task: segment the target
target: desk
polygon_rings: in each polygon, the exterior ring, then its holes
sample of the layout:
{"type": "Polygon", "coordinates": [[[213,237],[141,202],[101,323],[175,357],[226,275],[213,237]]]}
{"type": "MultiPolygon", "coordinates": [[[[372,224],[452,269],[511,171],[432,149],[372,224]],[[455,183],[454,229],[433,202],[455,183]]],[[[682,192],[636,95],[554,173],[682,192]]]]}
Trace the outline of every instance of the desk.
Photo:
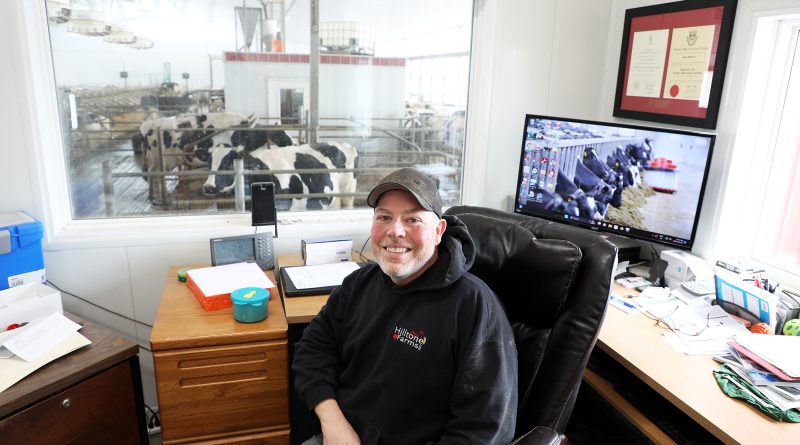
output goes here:
{"type": "MultiPolygon", "coordinates": [[[[271,289],[267,319],[257,323],[240,323],[234,320],[231,307],[214,311],[205,311],[190,290],[176,276],[181,266],[173,266],[168,271],[150,339],[153,356],[162,430],[163,444],[186,443],[246,443],[289,444],[287,324],[282,303],[275,288],[271,289]]],[[[267,276],[275,283],[273,271],[267,271],[267,276]]]]}
{"type": "Polygon", "coordinates": [[[137,344],[100,327],[71,314],[64,315],[84,326],[79,332],[90,340],[91,344],[50,362],[0,394],[0,442],[16,444],[55,443],[86,443],[147,444],[148,438],[145,423],[137,344]]]}
{"type": "MultiPolygon", "coordinates": [[[[720,390],[712,374],[719,365],[709,356],[690,356],[674,352],[661,336],[663,331],[655,326],[652,320],[639,313],[627,314],[609,304],[596,346],[604,351],[674,405],[722,441],[726,443],[760,443],[781,444],[796,443],[800,434],[800,425],[774,421],[743,401],[730,398],[720,390]]],[[[674,443],[639,411],[624,400],[609,383],[588,369],[583,379],[655,443],[674,443]]],[[[631,293],[615,284],[613,291],[620,296],[631,293]]]]}

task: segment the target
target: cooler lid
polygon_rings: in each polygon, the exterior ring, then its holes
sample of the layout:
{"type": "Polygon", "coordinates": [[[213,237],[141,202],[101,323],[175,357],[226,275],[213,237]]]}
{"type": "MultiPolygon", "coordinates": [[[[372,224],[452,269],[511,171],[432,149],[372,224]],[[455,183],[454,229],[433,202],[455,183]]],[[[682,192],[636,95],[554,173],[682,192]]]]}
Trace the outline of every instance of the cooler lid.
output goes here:
{"type": "Polygon", "coordinates": [[[7,227],[11,226],[36,222],[36,220],[24,212],[20,211],[16,211],[14,212],[0,212],[0,227],[7,227]]]}

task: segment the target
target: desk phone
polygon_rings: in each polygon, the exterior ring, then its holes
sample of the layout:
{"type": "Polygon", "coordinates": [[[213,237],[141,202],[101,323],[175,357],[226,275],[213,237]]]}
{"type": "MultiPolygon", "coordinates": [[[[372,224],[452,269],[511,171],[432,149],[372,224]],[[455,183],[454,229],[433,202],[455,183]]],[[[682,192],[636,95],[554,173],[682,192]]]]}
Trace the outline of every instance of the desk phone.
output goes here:
{"type": "Polygon", "coordinates": [[[210,239],[211,259],[212,266],[222,265],[240,262],[254,262],[263,270],[274,269],[273,235],[269,233],[257,233],[247,235],[217,238],[210,239]]]}

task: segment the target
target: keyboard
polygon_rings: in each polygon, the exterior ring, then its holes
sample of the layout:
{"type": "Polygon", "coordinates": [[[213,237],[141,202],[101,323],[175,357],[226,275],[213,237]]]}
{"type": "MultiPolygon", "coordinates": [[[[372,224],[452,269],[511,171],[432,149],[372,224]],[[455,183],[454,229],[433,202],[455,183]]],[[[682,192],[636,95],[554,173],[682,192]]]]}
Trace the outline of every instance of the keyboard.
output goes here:
{"type": "Polygon", "coordinates": [[[715,285],[713,281],[709,280],[707,281],[691,281],[681,282],[680,286],[687,291],[692,294],[698,296],[706,295],[715,293],[715,285]]]}

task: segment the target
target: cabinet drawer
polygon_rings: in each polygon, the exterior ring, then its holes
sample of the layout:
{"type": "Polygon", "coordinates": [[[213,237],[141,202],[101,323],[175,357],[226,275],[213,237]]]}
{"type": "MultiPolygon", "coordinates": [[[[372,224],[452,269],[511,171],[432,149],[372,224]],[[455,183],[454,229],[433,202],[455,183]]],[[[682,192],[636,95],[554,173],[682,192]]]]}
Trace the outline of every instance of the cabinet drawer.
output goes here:
{"type": "Polygon", "coordinates": [[[154,361],[162,429],[163,443],[219,439],[241,435],[252,435],[285,429],[289,427],[288,402],[288,357],[286,340],[214,347],[198,348],[154,353],[154,361]]]}
{"type": "Polygon", "coordinates": [[[2,443],[31,445],[38,444],[97,443],[140,444],[133,379],[130,362],[126,361],[54,395],[6,419],[0,421],[0,435],[2,443]]]}

